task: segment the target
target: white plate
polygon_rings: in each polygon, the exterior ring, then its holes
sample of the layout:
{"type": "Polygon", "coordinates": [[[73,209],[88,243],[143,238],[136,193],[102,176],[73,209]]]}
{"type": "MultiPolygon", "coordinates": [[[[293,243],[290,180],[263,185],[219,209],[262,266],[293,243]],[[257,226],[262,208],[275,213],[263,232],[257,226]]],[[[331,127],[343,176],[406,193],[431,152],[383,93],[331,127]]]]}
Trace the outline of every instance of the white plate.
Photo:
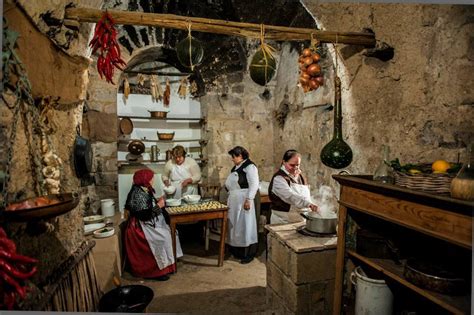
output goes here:
{"type": "Polygon", "coordinates": [[[104,238],[112,236],[114,233],[114,228],[112,227],[105,227],[107,228],[100,229],[93,232],[94,237],[99,238],[104,238]]]}
{"type": "Polygon", "coordinates": [[[88,235],[97,230],[105,227],[105,223],[95,223],[93,224],[88,224],[84,226],[84,231],[85,235],[88,235]]]}
{"type": "Polygon", "coordinates": [[[88,216],[83,218],[84,223],[87,224],[95,223],[103,221],[105,217],[102,215],[94,215],[92,216],[88,216]]]}

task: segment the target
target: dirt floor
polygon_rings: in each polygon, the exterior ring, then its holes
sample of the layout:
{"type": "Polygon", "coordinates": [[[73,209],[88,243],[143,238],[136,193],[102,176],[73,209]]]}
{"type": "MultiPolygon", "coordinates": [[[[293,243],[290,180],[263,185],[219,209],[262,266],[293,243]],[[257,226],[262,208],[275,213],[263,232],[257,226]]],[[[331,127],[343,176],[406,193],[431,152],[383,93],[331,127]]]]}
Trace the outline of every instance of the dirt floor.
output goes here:
{"type": "Polygon", "coordinates": [[[140,284],[148,286],[154,290],[154,299],[147,308],[147,312],[164,313],[235,314],[270,313],[265,304],[266,270],[265,259],[266,261],[265,243],[263,237],[260,237],[258,257],[248,264],[242,264],[226,251],[226,254],[223,267],[217,267],[218,247],[219,243],[210,239],[209,251],[205,251],[203,239],[198,236],[203,227],[198,224],[178,227],[184,255],[178,262],[178,272],[172,275],[170,279],[164,282],[153,280],[135,278],[129,273],[125,272],[122,277],[122,285],[133,284],[140,284]]]}

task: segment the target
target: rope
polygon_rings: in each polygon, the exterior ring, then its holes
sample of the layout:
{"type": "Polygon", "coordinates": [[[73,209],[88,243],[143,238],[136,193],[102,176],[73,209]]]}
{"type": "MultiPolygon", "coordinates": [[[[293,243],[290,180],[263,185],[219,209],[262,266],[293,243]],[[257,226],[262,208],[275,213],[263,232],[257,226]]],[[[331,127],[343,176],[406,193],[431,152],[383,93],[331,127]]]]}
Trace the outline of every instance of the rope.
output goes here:
{"type": "Polygon", "coordinates": [[[188,29],[189,47],[189,59],[190,67],[193,72],[194,69],[194,65],[192,59],[192,37],[191,32],[192,24],[193,23],[189,22],[187,27],[188,29]]]}

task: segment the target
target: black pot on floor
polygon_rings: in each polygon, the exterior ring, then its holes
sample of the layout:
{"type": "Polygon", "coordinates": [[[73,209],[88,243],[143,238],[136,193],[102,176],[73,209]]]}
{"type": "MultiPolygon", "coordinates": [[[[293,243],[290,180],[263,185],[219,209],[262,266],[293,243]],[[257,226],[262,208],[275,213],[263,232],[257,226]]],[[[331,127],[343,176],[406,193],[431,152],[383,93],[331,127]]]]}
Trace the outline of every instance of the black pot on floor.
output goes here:
{"type": "Polygon", "coordinates": [[[153,300],[154,294],[152,289],[146,286],[140,285],[129,285],[115,288],[103,295],[99,302],[99,312],[111,312],[134,313],[143,313],[150,302],[153,300]]]}

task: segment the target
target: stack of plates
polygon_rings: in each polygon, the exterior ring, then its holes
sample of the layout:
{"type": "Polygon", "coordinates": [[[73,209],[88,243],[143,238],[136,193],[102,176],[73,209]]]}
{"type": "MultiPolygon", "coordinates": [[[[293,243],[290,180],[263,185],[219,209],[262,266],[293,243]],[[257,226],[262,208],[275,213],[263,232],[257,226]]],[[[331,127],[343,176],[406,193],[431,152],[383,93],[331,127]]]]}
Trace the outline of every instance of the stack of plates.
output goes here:
{"type": "Polygon", "coordinates": [[[87,235],[91,234],[95,231],[99,229],[101,229],[105,227],[105,223],[94,223],[92,224],[86,224],[84,227],[84,234],[87,235]]]}

